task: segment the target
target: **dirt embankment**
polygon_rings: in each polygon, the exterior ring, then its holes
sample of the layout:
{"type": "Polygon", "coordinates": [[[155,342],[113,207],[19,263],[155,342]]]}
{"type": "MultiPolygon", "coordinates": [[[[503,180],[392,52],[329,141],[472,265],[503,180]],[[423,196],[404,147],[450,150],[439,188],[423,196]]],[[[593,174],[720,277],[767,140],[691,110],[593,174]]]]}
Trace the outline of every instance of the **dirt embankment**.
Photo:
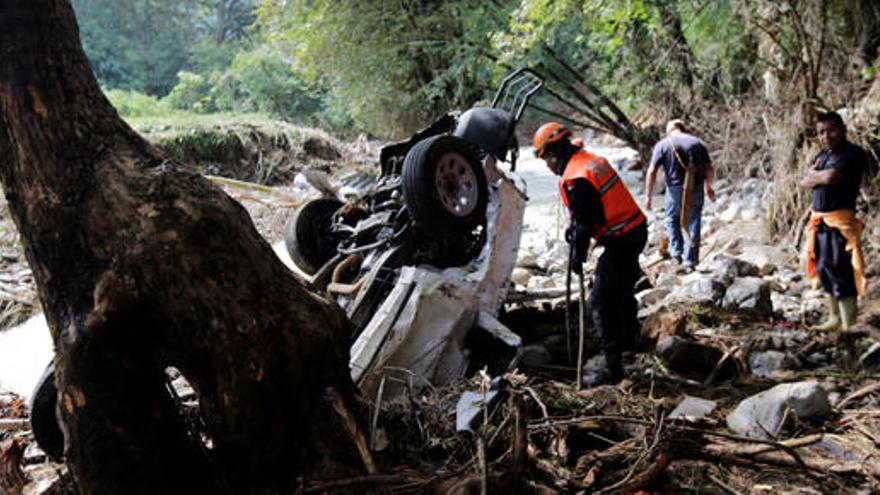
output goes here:
{"type": "Polygon", "coordinates": [[[285,122],[253,119],[255,120],[229,121],[218,120],[204,123],[147,122],[133,122],[134,128],[146,138],[164,150],[176,161],[196,165],[204,174],[220,176],[266,185],[283,185],[292,182],[296,174],[306,168],[315,168],[328,172],[345,166],[352,161],[352,150],[345,144],[319,130],[297,126],[285,122]]]}

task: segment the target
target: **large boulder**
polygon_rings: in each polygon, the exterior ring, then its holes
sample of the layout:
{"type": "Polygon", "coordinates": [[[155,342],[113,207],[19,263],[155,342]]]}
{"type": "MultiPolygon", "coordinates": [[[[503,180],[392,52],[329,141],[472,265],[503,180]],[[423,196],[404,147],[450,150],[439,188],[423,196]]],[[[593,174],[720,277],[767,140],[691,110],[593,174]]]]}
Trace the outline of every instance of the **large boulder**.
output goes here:
{"type": "Polygon", "coordinates": [[[829,401],[827,392],[815,381],[800,382],[781,384],[745,399],[727,416],[727,425],[733,432],[752,438],[769,439],[775,436],[782,425],[786,409],[790,408],[797,417],[802,420],[820,419],[831,412],[831,405],[829,401]]]}
{"type": "Polygon", "coordinates": [[[664,304],[688,303],[709,304],[717,307],[721,306],[725,295],[726,287],[724,283],[713,277],[698,275],[686,281],[682,287],[670,293],[664,300],[664,304]]]}
{"type": "Polygon", "coordinates": [[[747,312],[762,317],[768,317],[772,315],[773,309],[770,286],[770,283],[758,277],[745,277],[736,279],[726,290],[723,300],[723,306],[725,310],[747,312]]]}

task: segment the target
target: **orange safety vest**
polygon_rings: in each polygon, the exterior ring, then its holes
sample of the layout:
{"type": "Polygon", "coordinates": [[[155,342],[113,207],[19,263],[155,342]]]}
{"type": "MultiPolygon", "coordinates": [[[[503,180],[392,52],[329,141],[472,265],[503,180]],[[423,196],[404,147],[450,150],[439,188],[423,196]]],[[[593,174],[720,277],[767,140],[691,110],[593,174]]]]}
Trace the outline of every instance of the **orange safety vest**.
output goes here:
{"type": "Polygon", "coordinates": [[[567,195],[567,187],[571,186],[576,179],[587,179],[600,195],[606,223],[592,235],[597,240],[606,234],[619,235],[629,231],[645,222],[646,218],[614,169],[607,160],[581,149],[572,156],[560,180],[560,190],[564,205],[569,206],[569,199],[567,195]]]}

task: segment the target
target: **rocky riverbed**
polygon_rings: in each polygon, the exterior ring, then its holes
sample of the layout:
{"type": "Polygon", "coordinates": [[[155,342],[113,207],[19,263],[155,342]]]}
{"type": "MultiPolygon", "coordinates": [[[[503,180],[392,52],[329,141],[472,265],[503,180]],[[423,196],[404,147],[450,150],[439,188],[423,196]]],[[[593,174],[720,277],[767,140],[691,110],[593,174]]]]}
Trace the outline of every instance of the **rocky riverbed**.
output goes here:
{"type": "MultiPolygon", "coordinates": [[[[572,344],[564,329],[564,298],[559,295],[565,284],[568,247],[562,238],[566,220],[554,177],[524,148],[518,171],[527,183],[529,199],[511,299],[502,318],[525,342],[515,362],[523,374],[507,375],[513,395],[528,388],[525,410],[534,431],[529,444],[533,484],[554,491],[588,490],[615,485],[656,468],[659,444],[670,448],[664,466],[643,486],[708,486],[716,492],[771,493],[788,490],[807,493],[836,488],[854,492],[875,490],[880,482],[880,327],[878,280],[874,276],[856,328],[841,336],[814,334],[806,326],[818,320],[823,294],[808,287],[795,245],[772,240],[767,231],[766,215],[774,184],[756,178],[732,180],[722,177],[716,182],[717,201],[704,207],[701,259],[697,269],[689,274],[659,252],[665,232],[661,182],[650,218],[650,241],[640,261],[646,276],[639,283],[639,316],[642,323],[642,352],[627,361],[628,378],[622,385],[577,392],[572,383],[574,372],[567,353],[572,344]],[[663,437],[658,431],[694,432],[695,427],[706,441],[705,461],[678,454],[676,439],[663,437]],[[592,429],[575,420],[580,416],[618,416],[618,423],[605,420],[592,429]],[[586,432],[609,441],[598,444],[572,440],[586,432]],[[768,474],[755,466],[774,466],[768,474]]],[[[23,401],[51,353],[44,321],[38,318],[0,333],[0,418],[0,463],[19,445],[26,447],[18,457],[31,479],[27,493],[50,493],[58,475],[32,441],[26,422],[27,411],[23,401]]],[[[250,210],[260,230],[284,257],[279,231],[291,202],[319,194],[300,177],[293,184],[266,192],[223,185],[250,210]]],[[[0,275],[0,282],[15,283],[19,312],[10,322],[19,322],[36,307],[32,281],[15,244],[7,242],[10,263],[0,275]]],[[[637,200],[643,197],[642,171],[627,171],[636,154],[630,149],[598,146],[592,150],[610,159],[637,200]]],[[[451,406],[445,400],[470,382],[430,391],[410,408],[420,408],[429,422],[451,406]]],[[[458,446],[468,450],[471,440],[447,432],[441,419],[432,435],[437,449],[453,458],[458,446]]],[[[596,336],[588,333],[586,374],[601,366],[596,336]]],[[[486,424],[502,432],[514,411],[506,406],[486,424]]],[[[598,248],[587,264],[588,275],[599,253],[598,248]]],[[[356,183],[356,177],[349,176],[339,183],[356,183]]]]}

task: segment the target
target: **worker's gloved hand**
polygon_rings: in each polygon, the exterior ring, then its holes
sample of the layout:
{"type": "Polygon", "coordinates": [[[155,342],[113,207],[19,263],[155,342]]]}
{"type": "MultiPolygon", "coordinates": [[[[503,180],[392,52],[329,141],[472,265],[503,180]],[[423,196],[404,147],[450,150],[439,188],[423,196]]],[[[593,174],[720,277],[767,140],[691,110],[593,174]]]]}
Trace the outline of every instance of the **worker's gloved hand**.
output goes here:
{"type": "Polygon", "coordinates": [[[576,227],[574,226],[568,226],[570,227],[566,228],[565,235],[565,239],[568,243],[573,245],[575,242],[577,233],[576,232],[576,227]]]}
{"type": "Polygon", "coordinates": [[[570,245],[570,261],[571,271],[579,275],[582,274],[582,266],[585,261],[586,253],[590,240],[590,236],[586,229],[573,225],[566,230],[566,239],[570,245]]]}

